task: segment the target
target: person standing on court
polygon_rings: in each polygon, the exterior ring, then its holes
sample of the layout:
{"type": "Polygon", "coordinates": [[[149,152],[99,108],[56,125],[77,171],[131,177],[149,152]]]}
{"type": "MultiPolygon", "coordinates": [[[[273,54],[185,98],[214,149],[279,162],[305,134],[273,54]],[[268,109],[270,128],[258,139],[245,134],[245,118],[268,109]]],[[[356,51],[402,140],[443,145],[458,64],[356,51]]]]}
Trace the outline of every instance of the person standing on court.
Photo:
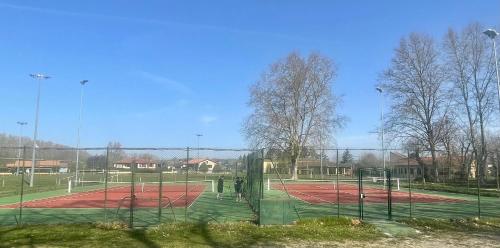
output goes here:
{"type": "Polygon", "coordinates": [[[237,177],[235,183],[234,188],[235,186],[236,200],[238,202],[240,202],[242,197],[242,189],[243,179],[239,177],[237,177]]]}
{"type": "Polygon", "coordinates": [[[222,176],[220,176],[217,183],[217,198],[218,200],[222,200],[224,184],[224,177],[222,176]]]}

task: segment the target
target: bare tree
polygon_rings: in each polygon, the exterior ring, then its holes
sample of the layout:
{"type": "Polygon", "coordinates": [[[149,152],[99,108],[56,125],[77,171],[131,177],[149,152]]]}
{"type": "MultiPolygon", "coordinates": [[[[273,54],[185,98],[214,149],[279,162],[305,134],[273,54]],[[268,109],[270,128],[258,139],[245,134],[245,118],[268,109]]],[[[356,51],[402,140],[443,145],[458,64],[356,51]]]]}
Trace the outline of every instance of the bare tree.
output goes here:
{"type": "MultiPolygon", "coordinates": [[[[427,35],[411,33],[408,38],[401,39],[399,47],[395,50],[395,54],[390,66],[381,76],[381,85],[392,98],[391,111],[386,121],[387,130],[392,136],[406,140],[418,140],[418,144],[424,145],[430,151],[432,158],[432,167],[435,171],[434,176],[437,180],[438,174],[436,151],[441,139],[444,129],[444,118],[447,113],[447,103],[445,87],[445,76],[444,69],[439,60],[438,52],[432,39],[427,35]]],[[[424,179],[429,176],[424,174],[424,179]]]]}
{"type": "Polygon", "coordinates": [[[473,160],[476,160],[478,166],[477,175],[481,180],[484,180],[487,159],[488,155],[486,137],[486,124],[494,108],[494,89],[493,87],[494,65],[487,39],[482,32],[484,28],[479,24],[475,23],[468,26],[458,35],[454,30],[449,29],[444,42],[447,55],[447,66],[450,78],[454,84],[454,88],[457,93],[456,101],[462,106],[465,111],[465,116],[461,116],[466,119],[468,124],[468,133],[472,150],[473,160]]]}
{"type": "Polygon", "coordinates": [[[332,137],[332,131],[340,124],[340,119],[335,112],[337,100],[332,91],[332,84],[336,75],[333,63],[330,59],[316,53],[311,54],[305,59],[296,53],[292,53],[285,58],[270,66],[269,70],[263,74],[260,80],[251,86],[249,106],[253,109],[253,113],[248,117],[243,127],[243,131],[248,141],[255,147],[266,147],[288,153],[290,158],[292,171],[292,178],[297,180],[297,160],[306,146],[315,145],[317,141],[324,141],[332,137]]]}

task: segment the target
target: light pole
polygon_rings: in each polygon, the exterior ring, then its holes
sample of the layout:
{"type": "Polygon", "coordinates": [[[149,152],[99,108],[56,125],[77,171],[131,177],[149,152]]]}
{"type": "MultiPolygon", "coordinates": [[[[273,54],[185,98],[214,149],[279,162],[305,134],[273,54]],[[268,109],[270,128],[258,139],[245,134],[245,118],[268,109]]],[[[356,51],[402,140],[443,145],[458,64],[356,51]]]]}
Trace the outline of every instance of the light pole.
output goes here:
{"type": "MultiPolygon", "coordinates": [[[[199,161],[200,159],[199,151],[200,147],[200,143],[199,145],[200,142],[199,141],[201,136],[204,136],[201,134],[196,134],[197,138],[197,147],[198,147],[197,151],[197,155],[198,163],[201,161],[199,161]]],[[[196,169],[198,173],[198,170],[199,168],[196,169]]]]}
{"type": "Polygon", "coordinates": [[[77,131],[77,135],[76,154],[76,158],[75,177],[75,186],[78,182],[79,176],[78,170],[79,168],[79,152],[80,136],[81,122],[82,118],[83,102],[84,85],[89,81],[87,80],[82,80],[81,82],[80,80],[81,87],[80,102],[79,119],[77,131]]]}
{"type": "Polygon", "coordinates": [[[493,29],[489,29],[483,32],[483,33],[489,37],[492,41],[493,43],[494,57],[495,61],[495,65],[497,81],[497,88],[498,94],[499,108],[500,110],[500,78],[499,73],[497,56],[496,47],[496,43],[495,39],[499,34],[498,32],[493,29]]]}
{"type": "Polygon", "coordinates": [[[38,89],[36,105],[35,125],[34,130],[32,154],[32,167],[30,173],[30,187],[33,187],[34,179],[35,168],[36,158],[36,151],[37,145],[36,145],[38,130],[39,110],[39,106],[41,87],[41,81],[50,78],[49,76],[38,73],[34,74],[30,74],[30,78],[31,77],[38,81],[38,89]]]}
{"type": "Polygon", "coordinates": [[[386,166],[385,153],[384,134],[384,115],[383,108],[384,110],[383,92],[382,88],[378,87],[376,87],[376,89],[379,93],[380,97],[380,123],[381,143],[382,150],[383,168],[383,172],[384,188],[385,190],[386,182],[386,166]]]}
{"type": "Polygon", "coordinates": [[[21,157],[21,153],[22,147],[21,149],[22,144],[22,140],[23,128],[24,125],[27,125],[27,122],[25,122],[17,121],[17,123],[20,127],[20,129],[18,141],[19,145],[18,156],[18,163],[16,171],[16,175],[20,174],[19,173],[19,168],[21,157]]]}

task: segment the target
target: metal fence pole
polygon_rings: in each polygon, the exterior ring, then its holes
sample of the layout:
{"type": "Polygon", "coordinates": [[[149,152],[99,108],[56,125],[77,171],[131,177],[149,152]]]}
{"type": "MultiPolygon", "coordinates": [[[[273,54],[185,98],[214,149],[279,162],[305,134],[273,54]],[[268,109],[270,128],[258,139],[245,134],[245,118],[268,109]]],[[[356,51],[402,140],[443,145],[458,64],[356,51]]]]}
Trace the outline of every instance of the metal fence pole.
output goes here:
{"type": "Polygon", "coordinates": [[[409,208],[410,218],[412,218],[412,196],[411,185],[410,168],[410,153],[408,149],[407,154],[407,176],[408,180],[409,196],[409,208]]]}
{"type": "Polygon", "coordinates": [[[481,218],[481,209],[480,192],[480,181],[479,166],[475,166],[477,167],[476,173],[477,191],[477,198],[478,214],[478,218],[481,218]]]}
{"type": "Polygon", "coordinates": [[[130,214],[129,227],[132,228],[133,228],[134,224],[134,212],[135,194],[135,174],[136,160],[132,161],[130,169],[131,171],[131,181],[130,198],[131,196],[130,205],[130,214]]]}
{"type": "Polygon", "coordinates": [[[388,201],[388,219],[391,220],[392,220],[392,183],[391,179],[392,177],[391,173],[392,174],[390,169],[386,169],[385,174],[386,172],[387,177],[388,193],[387,191],[388,201]]]}
{"type": "Polygon", "coordinates": [[[159,225],[161,223],[162,211],[162,201],[163,193],[162,195],[163,183],[163,168],[162,164],[160,164],[159,173],[159,192],[158,209],[158,221],[159,225]]]}
{"type": "Polygon", "coordinates": [[[358,170],[358,196],[359,204],[358,202],[359,219],[362,220],[363,220],[363,192],[362,179],[363,175],[362,170],[360,167],[358,170]]]}
{"type": "Polygon", "coordinates": [[[107,209],[108,191],[108,187],[109,167],[109,146],[106,149],[106,161],[104,175],[105,175],[104,182],[104,212],[105,222],[107,222],[107,209]]]}
{"type": "Polygon", "coordinates": [[[260,187],[259,185],[260,191],[260,195],[258,204],[259,206],[259,217],[260,215],[260,200],[263,199],[264,199],[264,180],[263,173],[264,173],[263,169],[265,153],[265,149],[263,148],[261,151],[261,159],[259,165],[259,179],[260,187]]]}
{"type": "Polygon", "coordinates": [[[340,150],[336,149],[336,177],[337,201],[337,216],[339,219],[340,215],[340,199],[339,192],[340,194],[339,185],[339,151],[340,150]]]}
{"type": "Polygon", "coordinates": [[[188,199],[188,184],[189,174],[188,176],[189,170],[189,153],[190,149],[188,146],[186,150],[187,151],[186,156],[186,169],[185,186],[185,209],[184,213],[185,217],[185,222],[187,222],[187,217],[188,199]]]}
{"type": "Polygon", "coordinates": [[[22,169],[21,184],[20,200],[19,213],[19,225],[22,225],[23,209],[23,205],[24,187],[25,181],[24,176],[26,171],[25,169],[26,151],[26,146],[23,146],[23,158],[22,165],[23,171],[22,169]]]}

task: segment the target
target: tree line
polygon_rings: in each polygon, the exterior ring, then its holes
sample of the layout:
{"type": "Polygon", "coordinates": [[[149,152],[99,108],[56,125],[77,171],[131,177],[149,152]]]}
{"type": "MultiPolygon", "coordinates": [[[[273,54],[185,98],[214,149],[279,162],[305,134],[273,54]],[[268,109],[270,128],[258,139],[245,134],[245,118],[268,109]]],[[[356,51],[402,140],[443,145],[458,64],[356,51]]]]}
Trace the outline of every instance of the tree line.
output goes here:
{"type": "Polygon", "coordinates": [[[440,40],[423,33],[412,33],[401,39],[388,68],[381,73],[379,85],[389,97],[390,110],[384,121],[385,129],[397,143],[402,144],[412,151],[412,155],[424,166],[424,180],[440,181],[438,162],[439,158],[445,156],[449,161],[458,160],[459,174],[461,178],[477,177],[483,184],[486,178],[488,164],[497,164],[499,145],[499,135],[495,130],[499,119],[495,64],[493,44],[489,37],[483,33],[486,28],[478,23],[472,23],[458,31],[450,27],[440,40]],[[422,154],[430,154],[431,164],[422,163],[422,154]],[[474,166],[475,174],[471,175],[474,166]]]}

